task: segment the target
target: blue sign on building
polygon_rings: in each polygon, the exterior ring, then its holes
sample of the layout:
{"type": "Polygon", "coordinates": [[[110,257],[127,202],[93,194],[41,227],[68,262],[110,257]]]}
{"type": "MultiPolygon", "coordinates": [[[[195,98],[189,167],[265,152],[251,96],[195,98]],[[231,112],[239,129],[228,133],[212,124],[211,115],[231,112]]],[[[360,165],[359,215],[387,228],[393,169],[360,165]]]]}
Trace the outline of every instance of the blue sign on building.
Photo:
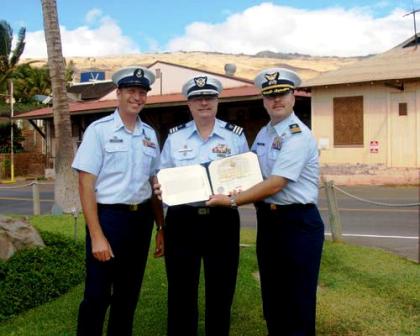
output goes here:
{"type": "Polygon", "coordinates": [[[101,80],[105,80],[105,72],[103,71],[84,71],[86,72],[81,72],[80,77],[80,82],[91,82],[101,80]]]}

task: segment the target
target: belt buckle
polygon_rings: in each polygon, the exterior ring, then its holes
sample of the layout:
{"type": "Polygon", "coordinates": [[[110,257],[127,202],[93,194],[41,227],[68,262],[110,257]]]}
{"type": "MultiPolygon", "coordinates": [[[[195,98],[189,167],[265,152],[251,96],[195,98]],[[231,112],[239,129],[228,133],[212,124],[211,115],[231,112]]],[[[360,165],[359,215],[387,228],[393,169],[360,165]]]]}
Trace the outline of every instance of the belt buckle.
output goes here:
{"type": "Polygon", "coordinates": [[[138,209],[138,204],[130,204],[129,207],[129,211],[137,211],[138,209]]]}
{"type": "Polygon", "coordinates": [[[210,213],[210,209],[208,208],[198,208],[198,214],[201,215],[208,215],[210,213]]]}
{"type": "Polygon", "coordinates": [[[277,205],[272,203],[270,205],[270,210],[274,210],[273,211],[277,209],[277,205]]]}

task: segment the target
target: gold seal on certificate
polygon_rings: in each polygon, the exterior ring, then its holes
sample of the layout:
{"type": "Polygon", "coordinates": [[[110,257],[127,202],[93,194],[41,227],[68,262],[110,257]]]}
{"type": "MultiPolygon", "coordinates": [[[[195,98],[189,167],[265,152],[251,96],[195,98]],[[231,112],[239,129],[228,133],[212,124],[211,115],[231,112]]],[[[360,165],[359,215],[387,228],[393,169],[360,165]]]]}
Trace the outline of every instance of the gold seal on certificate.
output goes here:
{"type": "Polygon", "coordinates": [[[162,199],[164,203],[170,206],[189,203],[204,201],[208,200],[213,193],[218,194],[228,194],[232,191],[242,191],[247,189],[262,181],[262,177],[261,172],[256,154],[249,152],[232,156],[223,159],[212,161],[207,168],[201,164],[170,168],[160,170],[157,175],[158,180],[161,185],[162,195],[162,199]]]}

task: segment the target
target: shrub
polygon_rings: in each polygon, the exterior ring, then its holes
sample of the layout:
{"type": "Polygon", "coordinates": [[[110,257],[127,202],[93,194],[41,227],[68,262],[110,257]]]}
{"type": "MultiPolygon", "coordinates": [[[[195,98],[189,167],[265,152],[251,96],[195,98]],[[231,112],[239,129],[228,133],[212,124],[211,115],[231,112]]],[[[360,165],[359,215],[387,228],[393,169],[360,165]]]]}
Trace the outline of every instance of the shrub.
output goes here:
{"type": "MultiPolygon", "coordinates": [[[[0,124],[0,153],[10,153],[11,143],[11,127],[10,123],[6,123],[0,124]]],[[[14,122],[13,127],[13,134],[14,132],[13,141],[13,150],[15,153],[23,151],[23,145],[21,144],[25,139],[22,134],[22,131],[14,122]]]]}
{"type": "Polygon", "coordinates": [[[80,283],[84,278],[84,251],[83,244],[79,242],[75,242],[63,236],[47,232],[40,232],[47,247],[23,250],[18,252],[10,259],[6,262],[0,262],[0,321],[46,302],[63,294],[71,288],[80,283]]]}

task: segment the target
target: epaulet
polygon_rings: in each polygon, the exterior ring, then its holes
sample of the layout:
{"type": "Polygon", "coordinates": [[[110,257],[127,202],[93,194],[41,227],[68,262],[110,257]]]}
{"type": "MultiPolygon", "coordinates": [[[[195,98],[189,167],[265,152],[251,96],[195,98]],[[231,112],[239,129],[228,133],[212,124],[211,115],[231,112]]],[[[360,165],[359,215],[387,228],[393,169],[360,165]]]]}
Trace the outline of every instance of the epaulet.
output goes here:
{"type": "Polygon", "coordinates": [[[172,134],[186,127],[186,126],[185,122],[184,124],[181,124],[172,128],[169,130],[169,134],[172,134]]]}
{"type": "Polygon", "coordinates": [[[290,124],[289,127],[291,134],[295,134],[303,132],[302,131],[298,124],[294,123],[295,124],[290,124]]]}
{"type": "Polygon", "coordinates": [[[225,128],[229,130],[238,135],[242,135],[244,131],[243,128],[234,124],[228,123],[226,123],[225,128]]]}

